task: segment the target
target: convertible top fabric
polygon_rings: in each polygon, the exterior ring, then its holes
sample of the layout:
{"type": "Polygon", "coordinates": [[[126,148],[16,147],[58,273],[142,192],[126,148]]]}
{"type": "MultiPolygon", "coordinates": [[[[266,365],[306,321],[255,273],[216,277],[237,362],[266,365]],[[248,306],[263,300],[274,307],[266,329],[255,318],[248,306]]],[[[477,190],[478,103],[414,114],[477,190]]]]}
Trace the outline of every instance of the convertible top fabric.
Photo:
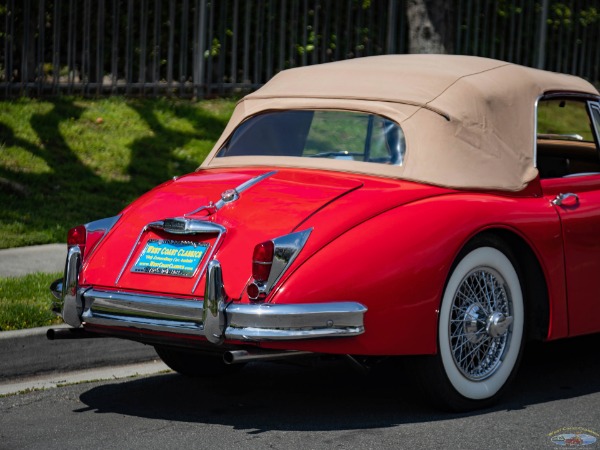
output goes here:
{"type": "Polygon", "coordinates": [[[477,57],[445,55],[387,55],[361,58],[282,71],[261,88],[239,102],[228,125],[201,167],[274,166],[321,168],[399,178],[447,187],[519,191],[538,175],[535,166],[535,105],[538,97],[551,92],[573,92],[598,95],[598,91],[589,83],[577,77],[538,70],[501,61],[477,57]],[[369,112],[390,118],[400,124],[406,137],[407,150],[403,166],[330,159],[263,156],[214,157],[235,128],[248,117],[266,111],[289,109],[331,109],[369,112]]]}

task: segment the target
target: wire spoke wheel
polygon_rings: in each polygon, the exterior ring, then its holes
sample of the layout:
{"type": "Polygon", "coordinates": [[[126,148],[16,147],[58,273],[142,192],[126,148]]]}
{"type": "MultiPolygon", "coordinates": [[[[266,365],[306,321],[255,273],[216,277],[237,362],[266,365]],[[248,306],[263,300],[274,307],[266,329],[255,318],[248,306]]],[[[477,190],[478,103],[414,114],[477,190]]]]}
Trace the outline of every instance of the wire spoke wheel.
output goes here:
{"type": "Polygon", "coordinates": [[[448,330],[451,349],[454,362],[463,375],[470,380],[476,381],[485,379],[492,375],[499,368],[510,343],[512,331],[512,301],[506,288],[506,282],[498,272],[491,268],[487,267],[474,269],[462,280],[454,297],[451,307],[448,330]]]}

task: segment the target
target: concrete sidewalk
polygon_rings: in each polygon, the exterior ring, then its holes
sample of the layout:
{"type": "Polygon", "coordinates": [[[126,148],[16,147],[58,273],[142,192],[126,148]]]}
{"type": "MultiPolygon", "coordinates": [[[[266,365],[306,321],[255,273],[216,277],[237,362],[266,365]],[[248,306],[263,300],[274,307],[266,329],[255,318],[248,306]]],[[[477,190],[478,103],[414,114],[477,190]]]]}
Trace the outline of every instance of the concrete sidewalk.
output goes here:
{"type": "MultiPolygon", "coordinates": [[[[66,372],[70,371],[135,363],[157,359],[153,347],[126,340],[110,338],[62,340],[49,341],[46,337],[48,327],[15,331],[0,331],[0,385],[10,380],[26,378],[36,375],[66,372]]],[[[0,250],[0,277],[16,277],[38,272],[49,273],[63,273],[66,255],[66,244],[50,244],[0,250]]],[[[48,298],[53,298],[48,289],[48,298]]],[[[50,328],[68,327],[59,325],[50,328]]]]}
{"type": "Polygon", "coordinates": [[[47,273],[63,272],[64,268],[67,251],[67,244],[48,244],[26,247],[4,249],[0,250],[0,277],[17,277],[32,273],[40,272],[47,273]]]}

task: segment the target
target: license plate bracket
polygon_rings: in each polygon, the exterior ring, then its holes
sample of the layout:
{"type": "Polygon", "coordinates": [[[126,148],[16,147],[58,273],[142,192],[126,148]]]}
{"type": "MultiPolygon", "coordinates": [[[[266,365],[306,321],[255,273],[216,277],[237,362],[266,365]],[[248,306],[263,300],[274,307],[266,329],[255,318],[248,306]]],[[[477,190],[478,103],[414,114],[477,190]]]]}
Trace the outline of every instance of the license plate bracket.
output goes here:
{"type": "Polygon", "coordinates": [[[131,269],[131,272],[185,277],[190,278],[194,276],[207,252],[209,245],[208,243],[199,243],[188,241],[184,241],[157,239],[149,239],[146,244],[140,255],[131,269]]]}

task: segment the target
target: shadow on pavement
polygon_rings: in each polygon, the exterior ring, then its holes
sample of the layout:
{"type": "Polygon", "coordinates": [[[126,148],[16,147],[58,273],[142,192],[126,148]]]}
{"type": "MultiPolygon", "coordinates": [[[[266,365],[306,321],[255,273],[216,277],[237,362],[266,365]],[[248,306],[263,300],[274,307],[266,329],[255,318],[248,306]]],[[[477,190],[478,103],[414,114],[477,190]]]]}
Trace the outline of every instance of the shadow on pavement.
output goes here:
{"type": "Polygon", "coordinates": [[[498,407],[468,414],[445,414],[434,410],[424,403],[404,375],[391,370],[362,375],[341,362],[322,362],[311,367],[270,363],[251,363],[235,375],[224,378],[193,380],[174,373],[95,387],[82,394],[79,399],[88,406],[75,411],[81,413],[113,413],[153,419],[226,425],[252,434],[273,430],[296,431],[316,431],[362,429],[389,427],[405,423],[426,422],[506,410],[517,410],[538,404],[600,392],[600,361],[595,354],[600,342],[600,335],[554,343],[533,345],[528,350],[515,385],[498,407]]]}

